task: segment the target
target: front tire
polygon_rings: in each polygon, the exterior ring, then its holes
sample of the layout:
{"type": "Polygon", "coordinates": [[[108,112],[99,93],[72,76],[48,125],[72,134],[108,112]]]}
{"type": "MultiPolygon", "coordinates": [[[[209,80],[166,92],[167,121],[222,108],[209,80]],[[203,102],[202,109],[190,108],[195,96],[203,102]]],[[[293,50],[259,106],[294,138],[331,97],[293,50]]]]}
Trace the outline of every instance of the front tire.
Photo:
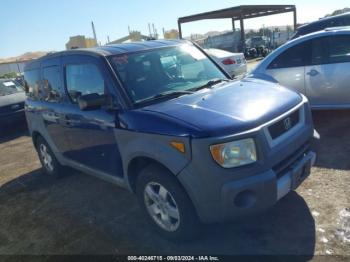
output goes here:
{"type": "Polygon", "coordinates": [[[39,136],[36,141],[36,149],[38,153],[39,159],[46,174],[50,176],[51,177],[58,178],[63,175],[62,174],[63,167],[57,160],[50,147],[46,141],[40,136],[39,136]]]}
{"type": "Polygon", "coordinates": [[[165,168],[159,165],[152,164],[142,170],[138,178],[136,192],[139,203],[143,211],[151,225],[159,234],[168,239],[173,240],[186,240],[195,238],[198,235],[200,227],[200,223],[193,205],[187,194],[177,179],[165,168]]]}

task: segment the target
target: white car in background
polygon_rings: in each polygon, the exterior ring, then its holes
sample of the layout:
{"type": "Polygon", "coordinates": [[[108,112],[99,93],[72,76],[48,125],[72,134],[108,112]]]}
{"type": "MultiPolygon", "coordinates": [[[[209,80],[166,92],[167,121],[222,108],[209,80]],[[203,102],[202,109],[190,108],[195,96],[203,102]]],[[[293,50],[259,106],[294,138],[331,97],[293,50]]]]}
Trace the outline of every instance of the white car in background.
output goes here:
{"type": "Polygon", "coordinates": [[[300,37],[288,42],[277,49],[265,58],[251,73],[248,77],[258,78],[280,83],[283,86],[305,95],[309,100],[312,109],[335,109],[350,108],[350,27],[342,28],[330,28],[300,37]]]}
{"type": "Polygon", "coordinates": [[[243,53],[232,53],[224,50],[211,48],[209,49],[204,49],[207,54],[211,57],[221,66],[232,76],[236,76],[244,74],[247,72],[247,66],[245,58],[243,53]]]}

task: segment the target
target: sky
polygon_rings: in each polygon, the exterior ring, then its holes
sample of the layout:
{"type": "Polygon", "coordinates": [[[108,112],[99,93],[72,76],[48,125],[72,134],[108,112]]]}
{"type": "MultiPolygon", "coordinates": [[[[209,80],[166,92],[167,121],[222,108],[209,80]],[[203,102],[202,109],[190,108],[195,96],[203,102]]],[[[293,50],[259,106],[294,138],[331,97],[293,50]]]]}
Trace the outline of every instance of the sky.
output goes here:
{"type": "MultiPolygon", "coordinates": [[[[261,4],[294,4],[297,8],[297,23],[311,22],[335,10],[350,6],[349,0],[292,0],[288,1],[278,0],[228,0],[146,0],[126,0],[122,1],[118,0],[0,0],[1,5],[0,24],[0,58],[15,56],[32,51],[57,51],[65,49],[65,45],[70,36],[81,35],[92,37],[91,21],[94,21],[98,40],[104,45],[107,41],[107,35],[112,41],[128,34],[128,28],[140,31],[144,34],[148,34],[148,23],[154,23],[160,34],[165,27],[165,30],[176,29],[178,17],[240,5],[261,4]]],[[[232,29],[231,19],[221,19],[219,20],[206,20],[183,24],[183,35],[187,36],[196,33],[204,33],[208,31],[220,31],[232,29]]],[[[293,13],[282,14],[245,20],[245,29],[256,29],[263,26],[293,25],[293,13]]],[[[235,27],[239,27],[238,22],[235,27]]]]}

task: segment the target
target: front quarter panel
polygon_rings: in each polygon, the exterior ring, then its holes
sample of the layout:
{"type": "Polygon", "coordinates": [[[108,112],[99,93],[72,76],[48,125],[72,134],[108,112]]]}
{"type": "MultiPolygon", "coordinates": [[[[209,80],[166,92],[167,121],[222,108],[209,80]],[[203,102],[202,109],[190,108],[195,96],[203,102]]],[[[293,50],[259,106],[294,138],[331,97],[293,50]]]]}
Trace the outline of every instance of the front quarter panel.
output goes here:
{"type": "Polygon", "coordinates": [[[123,164],[124,178],[128,184],[128,168],[132,160],[141,157],[149,158],[161,164],[168,169],[175,175],[176,175],[188,164],[191,159],[191,154],[190,141],[189,137],[177,137],[165,135],[143,133],[121,129],[116,129],[115,134],[121,154],[123,164]],[[185,153],[182,153],[170,145],[171,141],[182,142],[185,146],[185,153]]]}

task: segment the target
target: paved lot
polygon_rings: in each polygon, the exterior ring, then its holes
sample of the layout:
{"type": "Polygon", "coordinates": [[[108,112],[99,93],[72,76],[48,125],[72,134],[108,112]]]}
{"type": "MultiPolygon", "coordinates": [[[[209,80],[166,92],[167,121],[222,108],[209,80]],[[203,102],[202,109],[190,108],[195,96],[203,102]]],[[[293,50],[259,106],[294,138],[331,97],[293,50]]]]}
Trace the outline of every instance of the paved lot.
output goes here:
{"type": "Polygon", "coordinates": [[[255,58],[257,59],[247,60],[247,72],[250,72],[251,71],[261,62],[262,58],[255,58]]]}
{"type": "Polygon", "coordinates": [[[170,254],[305,254],[309,259],[315,254],[325,254],[350,255],[350,111],[315,112],[314,117],[316,126],[322,138],[316,145],[319,157],[310,177],[297,191],[289,194],[273,208],[262,214],[246,219],[227,224],[207,226],[203,228],[203,235],[199,240],[189,243],[177,244],[161,239],[150,230],[141,215],[133,195],[115,186],[78,172],[72,172],[62,179],[52,180],[42,174],[39,163],[30,140],[25,131],[9,132],[0,137],[0,254],[170,254]]]}

